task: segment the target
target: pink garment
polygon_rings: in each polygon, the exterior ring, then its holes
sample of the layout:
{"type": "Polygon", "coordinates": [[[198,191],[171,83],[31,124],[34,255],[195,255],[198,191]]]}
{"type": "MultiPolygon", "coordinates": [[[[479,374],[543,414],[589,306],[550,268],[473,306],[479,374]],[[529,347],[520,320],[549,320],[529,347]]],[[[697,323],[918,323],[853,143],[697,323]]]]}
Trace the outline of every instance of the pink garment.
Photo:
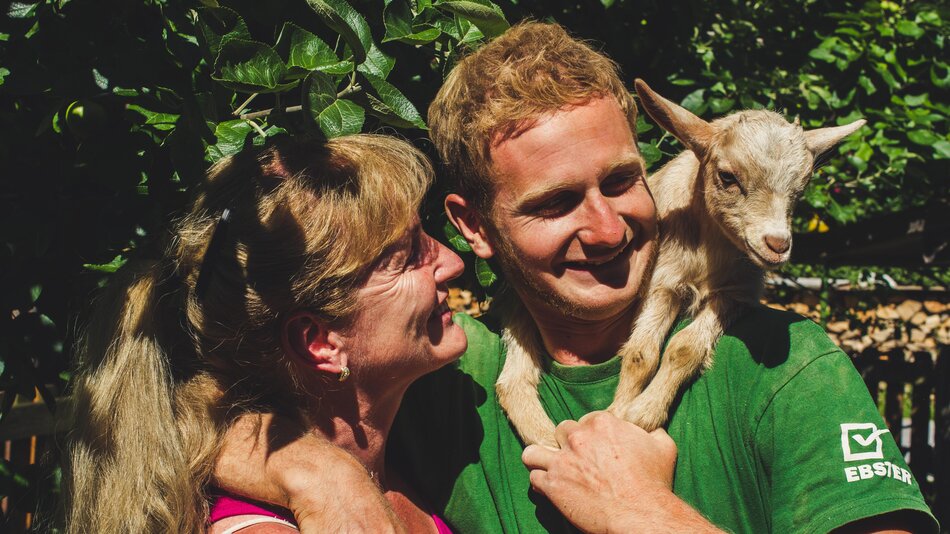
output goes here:
{"type": "MultiPolygon", "coordinates": [[[[226,518],[241,515],[261,515],[281,519],[296,525],[293,515],[290,511],[284,508],[244,500],[231,495],[213,492],[209,518],[209,524],[226,518]]],[[[436,526],[439,534],[452,534],[451,528],[438,516],[432,513],[432,519],[436,526]]]]}

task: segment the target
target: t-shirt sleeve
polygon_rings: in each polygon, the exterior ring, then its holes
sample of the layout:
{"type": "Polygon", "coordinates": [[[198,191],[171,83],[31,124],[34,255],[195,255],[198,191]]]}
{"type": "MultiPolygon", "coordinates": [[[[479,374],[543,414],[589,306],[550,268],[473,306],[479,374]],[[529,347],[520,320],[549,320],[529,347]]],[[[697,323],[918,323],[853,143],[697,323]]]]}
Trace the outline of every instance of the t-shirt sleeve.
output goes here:
{"type": "Polygon", "coordinates": [[[803,367],[774,394],[761,416],[754,434],[757,459],[765,472],[768,486],[762,493],[770,500],[766,507],[772,511],[772,532],[809,532],[824,533],[854,521],[898,510],[913,510],[919,528],[936,533],[938,527],[892,435],[888,431],[865,385],[848,357],[839,350],[818,357],[803,367]]]}

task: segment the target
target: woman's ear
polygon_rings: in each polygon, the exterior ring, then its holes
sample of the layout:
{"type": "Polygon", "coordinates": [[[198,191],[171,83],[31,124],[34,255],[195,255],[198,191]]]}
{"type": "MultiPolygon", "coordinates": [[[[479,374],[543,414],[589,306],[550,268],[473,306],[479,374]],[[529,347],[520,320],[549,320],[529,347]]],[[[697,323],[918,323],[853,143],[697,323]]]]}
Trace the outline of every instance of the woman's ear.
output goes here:
{"type": "Polygon", "coordinates": [[[476,255],[484,259],[490,259],[494,254],[494,250],[491,244],[481,215],[475,210],[470,201],[459,195],[454,193],[447,196],[444,203],[446,212],[449,219],[468,243],[476,255]]]}
{"type": "Polygon", "coordinates": [[[329,327],[326,322],[311,311],[299,310],[294,312],[283,321],[281,329],[282,345],[283,351],[301,365],[323,372],[339,375],[347,365],[347,356],[342,346],[342,339],[336,330],[329,327]]]}

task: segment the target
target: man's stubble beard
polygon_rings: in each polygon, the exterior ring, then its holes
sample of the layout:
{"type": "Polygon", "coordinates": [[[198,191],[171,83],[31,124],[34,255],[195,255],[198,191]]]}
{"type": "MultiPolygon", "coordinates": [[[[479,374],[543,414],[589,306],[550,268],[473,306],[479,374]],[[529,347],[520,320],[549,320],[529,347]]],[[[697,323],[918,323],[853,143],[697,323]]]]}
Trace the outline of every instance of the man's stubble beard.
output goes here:
{"type": "MultiPolygon", "coordinates": [[[[591,309],[569,299],[547,287],[543,286],[537,278],[526,274],[529,269],[523,264],[511,243],[492,226],[489,230],[491,239],[496,246],[495,258],[501,268],[508,291],[502,292],[515,292],[520,300],[524,301],[523,293],[532,292],[542,301],[566,317],[581,318],[588,316],[591,309]]],[[[649,288],[659,249],[659,225],[657,221],[654,242],[636,292],[630,304],[638,306],[643,302],[643,298],[649,288]]],[[[640,311],[638,309],[632,319],[635,320],[640,311]]]]}

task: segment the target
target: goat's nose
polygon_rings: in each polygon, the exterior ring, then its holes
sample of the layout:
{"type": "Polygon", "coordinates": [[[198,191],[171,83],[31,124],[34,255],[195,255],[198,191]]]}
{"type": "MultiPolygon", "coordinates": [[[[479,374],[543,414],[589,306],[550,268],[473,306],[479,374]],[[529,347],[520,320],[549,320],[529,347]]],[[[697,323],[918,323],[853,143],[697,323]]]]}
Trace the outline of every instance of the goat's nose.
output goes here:
{"type": "Polygon", "coordinates": [[[791,243],[791,238],[787,235],[775,235],[769,234],[764,236],[764,241],[769,249],[778,254],[783,254],[789,250],[791,243]]]}

